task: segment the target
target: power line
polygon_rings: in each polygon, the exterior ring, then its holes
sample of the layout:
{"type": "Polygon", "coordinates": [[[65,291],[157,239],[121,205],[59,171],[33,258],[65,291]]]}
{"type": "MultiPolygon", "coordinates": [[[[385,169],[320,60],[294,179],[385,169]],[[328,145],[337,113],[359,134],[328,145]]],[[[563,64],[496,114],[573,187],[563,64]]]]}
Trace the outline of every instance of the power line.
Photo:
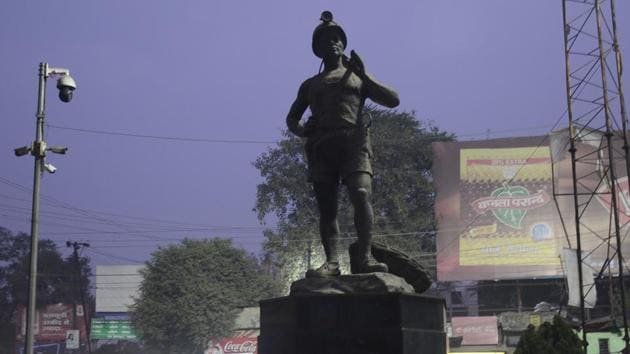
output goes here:
{"type": "MultiPolygon", "coordinates": [[[[47,123],[48,128],[94,134],[102,135],[119,136],[134,138],[150,139],[171,141],[190,142],[212,143],[235,144],[277,144],[281,140],[259,140],[237,139],[214,139],[206,138],[184,137],[155,135],[140,133],[129,133],[117,131],[110,131],[93,129],[69,127],[49,124],[47,123]]],[[[498,134],[533,131],[541,129],[546,129],[550,125],[535,126],[492,131],[491,134],[498,134]]],[[[422,141],[432,141],[443,140],[446,136],[426,136],[413,140],[422,141]]],[[[455,136],[459,138],[476,137],[485,137],[488,133],[487,131],[482,133],[476,133],[457,135],[455,136]]]]}
{"type": "Polygon", "coordinates": [[[107,253],[108,252],[98,251],[94,249],[96,248],[91,248],[88,251],[89,253],[93,253],[97,255],[104,256],[104,257],[111,258],[128,262],[131,262],[137,264],[143,264],[146,262],[138,260],[120,256],[107,253]]]}
{"type": "Polygon", "coordinates": [[[47,127],[56,129],[103,135],[125,136],[126,137],[150,139],[193,142],[212,143],[237,144],[273,144],[278,141],[266,141],[229,139],[214,139],[202,138],[184,137],[166,136],[143,134],[130,133],[89,129],[76,128],[47,124],[47,127]]]}
{"type": "MultiPolygon", "coordinates": [[[[116,245],[104,245],[99,248],[133,248],[137,247],[146,248],[146,245],[138,244],[128,244],[126,243],[151,242],[156,242],[155,238],[151,240],[141,239],[109,239],[107,240],[96,240],[92,242],[119,243],[116,245]]],[[[436,231],[412,231],[408,232],[388,233],[375,233],[375,237],[379,238],[392,237],[416,237],[424,235],[433,235],[436,231]]],[[[234,235],[225,235],[226,237],[234,240],[242,244],[260,244],[259,237],[252,237],[243,235],[239,237],[234,235]],[[253,242],[243,242],[251,239],[253,242]]],[[[266,240],[266,244],[301,243],[311,242],[312,238],[294,239],[272,240],[266,240]]],[[[477,252],[484,249],[482,246],[477,248],[469,248],[465,250],[461,250],[460,254],[471,253],[477,252]]],[[[95,233],[131,234],[131,232],[127,231],[110,231],[99,230],[95,233]]],[[[158,242],[180,241],[184,238],[159,238],[158,242]]],[[[512,242],[512,245],[527,244],[528,240],[523,240],[519,242],[512,242]]],[[[461,227],[455,229],[442,231],[462,231],[461,227]]],[[[54,233],[68,236],[67,235],[72,233],[67,232],[54,233]]],[[[556,247],[556,243],[546,246],[547,248],[556,247]]],[[[203,229],[195,229],[198,231],[210,231],[203,229]]],[[[349,238],[345,239],[350,239],[354,236],[348,233],[349,238]]],[[[76,226],[68,225],[68,227],[72,227],[76,229],[76,226]]],[[[167,232],[174,232],[170,228],[167,232]]],[[[558,235],[555,239],[561,239],[558,235]]],[[[188,236],[185,238],[195,239],[188,236]]],[[[142,233],[147,232],[147,230],[143,230],[142,233]]],[[[80,232],[74,234],[83,234],[80,232]]],[[[184,229],[189,231],[192,229],[184,229]]]]}

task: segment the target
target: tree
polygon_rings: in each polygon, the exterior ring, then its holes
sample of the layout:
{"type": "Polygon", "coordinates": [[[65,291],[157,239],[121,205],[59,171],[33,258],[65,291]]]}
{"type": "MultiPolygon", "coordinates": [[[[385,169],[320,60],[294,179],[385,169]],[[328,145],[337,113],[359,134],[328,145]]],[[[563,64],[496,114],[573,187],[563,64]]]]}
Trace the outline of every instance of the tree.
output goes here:
{"type": "MultiPolygon", "coordinates": [[[[28,301],[30,254],[30,235],[23,233],[13,234],[10,230],[0,227],[0,354],[5,354],[4,347],[7,351],[12,347],[15,331],[16,310],[18,305],[26,306],[28,301]]],[[[91,273],[89,266],[89,259],[81,258],[78,271],[74,260],[71,256],[64,259],[53,241],[45,239],[40,239],[38,245],[38,259],[36,299],[38,308],[46,305],[58,303],[76,304],[81,302],[81,293],[89,305],[93,304],[93,298],[89,291],[89,277],[91,273]]]]}
{"type": "Polygon", "coordinates": [[[522,336],[515,351],[515,354],[580,354],[584,353],[581,341],[577,335],[559,316],[555,316],[552,324],[545,322],[537,329],[534,326],[530,325],[522,336]]]}
{"type": "Polygon", "coordinates": [[[201,353],[209,339],[228,336],[240,307],[252,306],[262,299],[276,296],[278,288],[270,278],[264,275],[256,259],[241,249],[234,247],[230,240],[216,238],[209,240],[185,240],[180,244],[158,249],[146,264],[146,268],[141,271],[143,277],[138,298],[130,311],[134,327],[147,346],[157,349],[165,353],[201,353]]]}
{"type": "MultiPolygon", "coordinates": [[[[374,148],[373,167],[375,173],[373,181],[373,205],[375,217],[374,239],[402,250],[429,268],[434,268],[434,264],[428,264],[426,254],[435,250],[434,232],[435,226],[433,214],[434,194],[431,177],[432,153],[431,142],[452,139],[452,135],[441,131],[431,123],[421,123],[415,117],[415,113],[410,113],[379,109],[369,106],[365,110],[371,118],[371,136],[374,148]]],[[[277,145],[259,156],[254,163],[264,180],[257,188],[256,213],[262,223],[268,215],[277,218],[277,229],[266,229],[264,248],[266,261],[271,263],[278,269],[285,286],[303,275],[308,266],[323,261],[323,250],[319,247],[318,216],[315,198],[310,185],[306,181],[307,171],[302,139],[284,131],[284,137],[277,145]]],[[[354,231],[352,208],[345,193],[340,193],[339,221],[341,234],[347,244],[351,242],[354,231]]],[[[347,271],[347,255],[341,265],[347,271]]]]}

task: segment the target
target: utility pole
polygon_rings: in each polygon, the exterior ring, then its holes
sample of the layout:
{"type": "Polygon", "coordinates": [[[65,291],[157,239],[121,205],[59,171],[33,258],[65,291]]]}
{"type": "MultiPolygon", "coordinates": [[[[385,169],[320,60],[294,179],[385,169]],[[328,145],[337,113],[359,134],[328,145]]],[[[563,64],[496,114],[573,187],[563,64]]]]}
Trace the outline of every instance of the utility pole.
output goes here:
{"type": "Polygon", "coordinates": [[[41,177],[44,170],[52,174],[57,170],[53,165],[45,162],[46,151],[65,155],[67,148],[63,147],[48,147],[44,139],[44,129],[46,86],[47,77],[60,76],[57,85],[59,92],[59,98],[64,102],[69,103],[76,88],[76,84],[68,69],[49,67],[47,63],[41,62],[39,66],[39,79],[37,108],[36,137],[31,146],[25,146],[14,149],[15,156],[23,156],[30,153],[35,158],[32,203],[31,232],[31,241],[29,271],[28,306],[27,310],[25,354],[33,354],[34,338],[33,330],[35,321],[36,305],[37,267],[38,253],[39,219],[41,177]]]}
{"type": "MultiPolygon", "coordinates": [[[[76,279],[75,283],[79,293],[79,295],[83,309],[84,324],[86,332],[88,352],[91,353],[91,344],[89,336],[88,315],[87,308],[85,302],[84,292],[81,286],[81,282],[82,276],[81,268],[79,260],[78,250],[83,247],[90,247],[90,243],[84,243],[67,241],[66,243],[67,247],[73,247],[73,259],[75,264],[76,270],[76,279]]],[[[80,338],[80,331],[79,327],[77,323],[77,308],[76,302],[73,306],[73,326],[75,330],[79,330],[79,340],[80,338]]]]}

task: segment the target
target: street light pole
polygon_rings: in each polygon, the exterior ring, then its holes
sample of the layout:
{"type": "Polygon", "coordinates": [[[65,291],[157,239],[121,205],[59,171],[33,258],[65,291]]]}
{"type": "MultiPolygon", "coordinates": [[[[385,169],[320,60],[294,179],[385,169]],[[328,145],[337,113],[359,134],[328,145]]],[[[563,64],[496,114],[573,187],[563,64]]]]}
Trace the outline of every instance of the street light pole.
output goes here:
{"type": "Polygon", "coordinates": [[[36,137],[31,152],[35,158],[34,167],[33,193],[32,200],[31,237],[31,246],[29,272],[29,288],[26,333],[26,354],[33,354],[33,349],[34,334],[33,332],[36,310],[36,293],[37,277],[38,247],[40,191],[43,160],[45,155],[45,144],[43,141],[43,132],[45,113],[45,100],[46,74],[48,66],[46,63],[40,63],[39,68],[39,81],[36,132],[36,137]]]}
{"type": "Polygon", "coordinates": [[[61,68],[50,68],[47,63],[41,62],[39,66],[39,75],[36,133],[35,140],[32,145],[14,149],[16,156],[22,156],[31,153],[34,157],[34,170],[31,223],[31,242],[29,272],[29,284],[27,313],[25,354],[33,354],[34,332],[33,332],[36,314],[37,265],[38,261],[39,215],[41,178],[44,170],[53,173],[56,169],[51,165],[45,163],[46,151],[62,154],[66,152],[68,148],[58,147],[48,147],[43,139],[46,92],[46,81],[48,77],[55,75],[61,76],[56,86],[60,91],[59,98],[66,103],[72,99],[72,93],[76,88],[76,84],[69,74],[69,70],[61,68]]]}

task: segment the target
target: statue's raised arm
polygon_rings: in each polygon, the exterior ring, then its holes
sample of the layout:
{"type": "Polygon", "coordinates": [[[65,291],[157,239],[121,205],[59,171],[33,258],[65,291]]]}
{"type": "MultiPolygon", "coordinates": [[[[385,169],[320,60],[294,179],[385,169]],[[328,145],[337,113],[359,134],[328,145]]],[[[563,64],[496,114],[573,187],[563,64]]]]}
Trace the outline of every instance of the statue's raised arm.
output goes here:
{"type": "Polygon", "coordinates": [[[396,108],[400,103],[398,95],[393,89],[379,82],[365,70],[365,66],[359,55],[352,49],[350,58],[344,61],[347,67],[360,78],[363,82],[368,99],[369,98],[373,101],[389,108],[396,108]]]}

